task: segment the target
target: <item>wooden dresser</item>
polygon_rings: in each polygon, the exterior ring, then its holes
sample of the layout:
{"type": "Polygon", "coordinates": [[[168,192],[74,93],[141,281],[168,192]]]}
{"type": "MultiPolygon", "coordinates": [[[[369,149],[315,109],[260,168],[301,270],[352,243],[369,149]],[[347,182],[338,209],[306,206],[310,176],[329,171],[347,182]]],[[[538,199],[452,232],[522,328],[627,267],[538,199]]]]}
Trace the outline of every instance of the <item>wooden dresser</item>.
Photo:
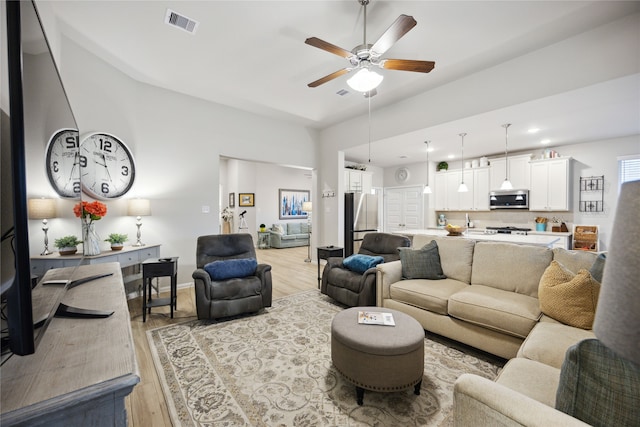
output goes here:
{"type": "MultiPolygon", "coordinates": [[[[125,398],[140,380],[125,293],[119,263],[112,263],[79,266],[74,274],[73,279],[105,273],[114,273],[110,276],[83,284],[67,291],[62,300],[66,305],[84,308],[115,312],[110,317],[98,319],[53,318],[37,346],[35,354],[27,356],[13,356],[0,368],[1,386],[1,412],[0,425],[59,426],[125,426],[127,422],[125,398]]],[[[48,311],[62,291],[61,286],[39,284],[34,290],[34,320],[48,311]]],[[[48,270],[43,280],[67,278],[75,271],[73,267],[48,270]]]]}

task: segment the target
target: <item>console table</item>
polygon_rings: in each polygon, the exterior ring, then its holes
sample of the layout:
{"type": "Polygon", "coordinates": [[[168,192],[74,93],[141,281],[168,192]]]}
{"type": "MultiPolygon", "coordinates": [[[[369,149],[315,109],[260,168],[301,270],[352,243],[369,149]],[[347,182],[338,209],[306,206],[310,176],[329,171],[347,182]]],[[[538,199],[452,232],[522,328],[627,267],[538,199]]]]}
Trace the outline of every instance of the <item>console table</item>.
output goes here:
{"type": "Polygon", "coordinates": [[[40,255],[31,257],[31,274],[41,277],[49,270],[57,268],[68,267],[74,267],[78,265],[90,265],[114,262],[118,262],[121,266],[124,286],[142,278],[140,266],[143,261],[149,258],[158,258],[160,255],[160,244],[155,245],[135,246],[125,246],[121,251],[114,251],[110,250],[101,252],[99,255],[91,256],[84,256],[80,253],[72,255],[60,255],[56,252],[49,255],[40,255]],[[137,267],[137,273],[130,275],[125,274],[126,269],[133,266],[137,267]]]}
{"type": "MultiPolygon", "coordinates": [[[[69,279],[72,273],[74,279],[107,273],[113,275],[82,284],[66,291],[61,301],[70,306],[114,312],[110,317],[95,319],[53,318],[38,343],[34,354],[26,356],[11,356],[0,369],[1,387],[1,408],[0,423],[3,427],[17,425],[42,426],[127,426],[125,398],[140,380],[130,322],[130,317],[122,280],[120,267],[116,262],[58,269],[48,271],[42,280],[69,279]]],[[[64,290],[63,286],[38,284],[33,291],[35,313],[51,311],[55,302],[64,290]]]]}

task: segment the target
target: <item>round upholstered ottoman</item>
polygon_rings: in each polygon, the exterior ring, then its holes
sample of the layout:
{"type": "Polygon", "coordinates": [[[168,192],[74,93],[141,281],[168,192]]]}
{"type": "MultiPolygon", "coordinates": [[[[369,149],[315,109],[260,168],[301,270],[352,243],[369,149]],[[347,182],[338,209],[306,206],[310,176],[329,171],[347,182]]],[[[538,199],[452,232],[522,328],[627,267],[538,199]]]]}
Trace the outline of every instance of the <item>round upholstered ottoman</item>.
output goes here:
{"type": "Polygon", "coordinates": [[[424,329],[414,318],[399,311],[380,307],[353,307],[338,313],[332,321],[331,334],[331,353],[334,366],[347,380],[356,386],[357,402],[361,406],[363,402],[364,390],[383,392],[399,391],[413,386],[415,395],[419,395],[424,368],[424,329]],[[392,313],[396,326],[358,324],[358,311],[370,311],[392,313]]]}

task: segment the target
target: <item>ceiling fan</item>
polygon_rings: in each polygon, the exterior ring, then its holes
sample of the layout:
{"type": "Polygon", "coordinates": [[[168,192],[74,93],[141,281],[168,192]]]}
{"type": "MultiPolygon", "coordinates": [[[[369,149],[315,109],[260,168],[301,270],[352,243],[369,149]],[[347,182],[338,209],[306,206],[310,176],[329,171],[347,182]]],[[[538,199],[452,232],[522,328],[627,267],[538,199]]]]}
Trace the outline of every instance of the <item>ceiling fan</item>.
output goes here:
{"type": "Polygon", "coordinates": [[[427,73],[434,68],[435,62],[431,61],[392,59],[381,59],[382,55],[418,23],[413,17],[404,14],[399,16],[374,44],[367,44],[366,37],[366,8],[371,0],[356,0],[364,7],[364,37],[363,44],[357,46],[350,51],[339,47],[315,37],[306,38],[305,43],[347,59],[351,66],[337,71],[312,82],[307,85],[312,88],[319,86],[354,70],[359,70],[347,83],[355,90],[373,95],[372,91],[379,85],[384,77],[371,69],[375,67],[386,69],[427,73]]]}

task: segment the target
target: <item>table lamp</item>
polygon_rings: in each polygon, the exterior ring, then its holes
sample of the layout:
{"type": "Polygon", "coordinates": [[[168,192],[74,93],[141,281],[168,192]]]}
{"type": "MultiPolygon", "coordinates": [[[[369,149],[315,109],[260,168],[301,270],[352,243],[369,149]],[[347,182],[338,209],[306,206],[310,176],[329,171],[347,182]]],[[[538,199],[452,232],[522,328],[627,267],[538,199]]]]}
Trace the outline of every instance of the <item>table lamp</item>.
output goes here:
{"type": "Polygon", "coordinates": [[[302,211],[307,213],[307,219],[309,234],[308,253],[308,257],[303,261],[307,262],[311,262],[310,250],[311,240],[311,220],[312,206],[312,202],[310,201],[306,201],[308,202],[303,202],[302,207],[302,211]]]}
{"type": "Polygon", "coordinates": [[[41,255],[47,255],[51,254],[48,247],[48,219],[56,217],[56,199],[40,198],[33,199],[29,199],[27,207],[29,219],[42,219],[42,229],[44,233],[44,249],[41,255]]]}
{"type": "Polygon", "coordinates": [[[146,245],[141,242],[141,234],[142,216],[151,216],[150,199],[130,199],[128,205],[128,216],[136,216],[137,236],[137,242],[132,245],[138,247],[146,245]]]}

